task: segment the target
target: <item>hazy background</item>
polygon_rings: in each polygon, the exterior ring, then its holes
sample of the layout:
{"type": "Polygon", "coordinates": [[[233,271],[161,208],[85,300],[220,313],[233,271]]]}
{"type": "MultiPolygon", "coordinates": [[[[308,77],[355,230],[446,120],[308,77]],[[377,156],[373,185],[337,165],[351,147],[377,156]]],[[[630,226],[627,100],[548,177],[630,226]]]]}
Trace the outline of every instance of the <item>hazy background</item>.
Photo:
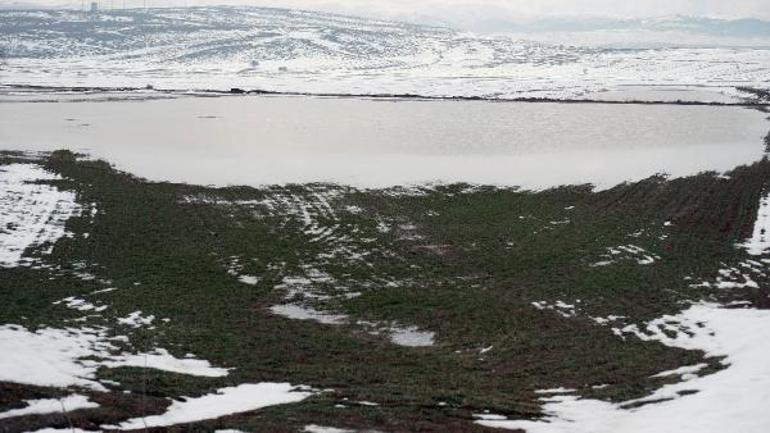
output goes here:
{"type": "MultiPolygon", "coordinates": [[[[102,9],[129,7],[150,7],[216,5],[242,5],[299,8],[431,24],[438,24],[476,31],[504,31],[512,24],[520,24],[554,17],[609,18],[646,18],[681,15],[731,19],[744,18],[754,18],[770,20],[770,0],[644,0],[628,1],[606,0],[382,0],[158,0],[98,0],[102,9]]],[[[91,0],[0,0],[0,7],[80,7],[82,2],[88,4],[91,0]]]]}

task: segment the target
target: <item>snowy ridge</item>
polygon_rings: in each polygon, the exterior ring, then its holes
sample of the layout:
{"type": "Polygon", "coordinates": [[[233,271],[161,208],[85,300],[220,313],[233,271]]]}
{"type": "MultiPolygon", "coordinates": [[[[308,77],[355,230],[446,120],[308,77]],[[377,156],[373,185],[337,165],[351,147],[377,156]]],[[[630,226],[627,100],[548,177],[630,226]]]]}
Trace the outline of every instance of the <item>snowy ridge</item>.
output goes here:
{"type": "Polygon", "coordinates": [[[467,96],[496,98],[535,97],[572,98],[634,86],[703,86],[727,89],[736,86],[767,86],[770,82],[770,50],[725,48],[658,48],[616,49],[587,46],[580,47],[532,41],[509,36],[480,36],[442,28],[362,19],[316,12],[240,7],[133,9],[90,14],[63,10],[25,11],[0,11],[0,50],[5,58],[2,83],[62,86],[118,86],[228,90],[235,87],[275,91],[344,94],[417,94],[425,96],[467,96]]]}

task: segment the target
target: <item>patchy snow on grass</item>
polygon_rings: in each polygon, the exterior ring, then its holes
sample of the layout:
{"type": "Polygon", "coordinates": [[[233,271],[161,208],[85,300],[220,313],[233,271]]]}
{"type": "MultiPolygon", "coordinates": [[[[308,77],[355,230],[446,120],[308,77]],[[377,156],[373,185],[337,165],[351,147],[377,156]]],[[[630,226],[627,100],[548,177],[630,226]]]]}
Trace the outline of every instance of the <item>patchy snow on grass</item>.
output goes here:
{"type": "Polygon", "coordinates": [[[86,409],[100,407],[97,403],[91,402],[86,396],[74,394],[58,399],[49,399],[27,400],[24,402],[28,405],[22,408],[10,410],[0,413],[0,419],[22,416],[46,414],[64,412],[70,412],[81,409],[86,409]]]}
{"type": "Polygon", "coordinates": [[[474,414],[473,417],[479,420],[486,421],[494,421],[507,420],[507,417],[503,415],[494,414],[488,413],[484,413],[482,414],[474,414]]]}
{"type": "MultiPolygon", "coordinates": [[[[545,301],[538,301],[530,303],[537,309],[540,310],[549,310],[554,311],[561,316],[567,318],[575,317],[579,308],[578,306],[573,304],[569,304],[560,300],[555,301],[552,305],[545,301]]],[[[578,304],[582,301],[578,300],[577,299],[576,304],[578,304]]]]}
{"type": "Polygon", "coordinates": [[[759,284],[752,278],[752,275],[760,277],[767,277],[766,269],[763,264],[752,260],[746,260],[738,265],[741,269],[737,267],[728,267],[718,270],[718,275],[714,281],[702,281],[699,283],[690,284],[690,287],[696,288],[701,287],[713,287],[722,289],[759,288],[759,284]]]}
{"type": "Polygon", "coordinates": [[[758,211],[753,230],[752,236],[740,245],[745,248],[748,253],[756,256],[761,255],[770,249],[770,194],[767,194],[760,199],[758,211]]]}
{"type": "Polygon", "coordinates": [[[210,366],[212,365],[206,360],[191,358],[180,359],[173,356],[165,349],[156,349],[150,353],[126,354],[111,357],[100,364],[108,367],[132,367],[149,368],[169,372],[188,375],[204,377],[223,377],[228,375],[228,369],[210,366]]]}
{"type": "Polygon", "coordinates": [[[68,297],[53,303],[55,305],[64,304],[67,308],[79,311],[88,312],[102,312],[109,307],[105,305],[97,306],[83,299],[79,298],[72,296],[74,297],[68,297]]]}
{"type": "MultiPolygon", "coordinates": [[[[373,335],[386,335],[391,342],[397,345],[408,347],[427,347],[435,345],[435,332],[422,330],[415,326],[403,326],[378,322],[356,321],[357,325],[367,328],[367,332],[373,335]]],[[[350,322],[349,316],[342,314],[334,314],[317,310],[309,306],[296,304],[283,304],[270,307],[272,313],[292,320],[307,320],[326,325],[342,325],[350,322]]]]}
{"type": "Polygon", "coordinates": [[[155,315],[143,316],[141,311],[136,311],[131,313],[127,317],[117,319],[118,323],[124,325],[134,328],[138,328],[151,325],[155,319],[155,315]]]}
{"type": "Polygon", "coordinates": [[[15,325],[2,325],[0,331],[0,381],[64,388],[74,386],[105,392],[105,387],[96,380],[96,372],[101,367],[111,368],[125,366],[143,367],[183,374],[210,377],[221,377],[229,374],[227,369],[212,367],[207,361],[189,358],[179,360],[163,349],[156,349],[152,353],[144,354],[121,353],[114,341],[127,341],[126,337],[108,337],[106,328],[69,328],[63,329],[45,328],[32,332],[21,326],[15,325]]]}
{"type": "Polygon", "coordinates": [[[435,332],[421,330],[413,325],[408,327],[393,327],[388,330],[390,334],[390,341],[397,345],[408,347],[429,347],[435,344],[435,332]]]}
{"type": "Polygon", "coordinates": [[[84,361],[85,358],[105,353],[114,348],[104,335],[104,330],[99,328],[61,329],[47,328],[32,332],[20,326],[10,325],[2,325],[0,329],[0,362],[0,381],[4,381],[42,386],[63,387],[75,386],[98,390],[106,389],[94,379],[97,368],[95,361],[84,361]]]}
{"type": "Polygon", "coordinates": [[[315,321],[322,324],[329,325],[340,325],[346,323],[348,317],[344,315],[333,314],[320,311],[308,306],[293,304],[284,304],[282,305],[275,305],[270,308],[270,311],[274,314],[290,319],[301,320],[308,320],[315,321]]]}
{"type": "Polygon", "coordinates": [[[698,364],[689,366],[685,366],[675,369],[661,372],[656,374],[650,377],[657,378],[661,377],[680,376],[684,381],[697,376],[693,376],[704,368],[709,365],[705,363],[700,363],[698,364]]]}
{"type": "Polygon", "coordinates": [[[239,275],[238,277],[238,281],[245,284],[252,285],[256,285],[260,280],[260,278],[256,276],[251,275],[247,275],[243,274],[245,275],[239,275]]]}
{"type": "Polygon", "coordinates": [[[649,252],[643,248],[633,244],[628,244],[615,247],[609,247],[606,254],[601,255],[601,260],[591,264],[590,267],[604,267],[616,263],[621,260],[629,260],[634,261],[640,265],[650,265],[661,259],[659,255],[649,252]]]}
{"type": "Polygon", "coordinates": [[[710,304],[695,305],[675,316],[665,316],[650,322],[643,330],[633,327],[623,328],[644,340],[660,342],[668,346],[703,351],[710,357],[726,357],[721,362],[726,368],[710,375],[695,377],[696,366],[690,366],[663,374],[683,374],[685,381],[663,386],[647,397],[617,404],[593,399],[582,399],[574,395],[560,395],[543,398],[545,417],[541,420],[480,420],[476,422],[489,427],[525,430],[529,433],[656,433],[660,432],[695,433],[714,433],[728,431],[747,433],[764,433],[770,431],[770,412],[767,407],[770,400],[770,350],[767,344],[770,339],[770,311],[750,309],[729,309],[710,304]]]}
{"type": "Polygon", "coordinates": [[[535,393],[538,394],[567,394],[576,392],[576,390],[575,389],[560,387],[558,388],[546,389],[536,390],[535,393]]]}
{"type": "Polygon", "coordinates": [[[324,294],[322,285],[334,282],[334,278],[329,274],[310,265],[302,265],[303,275],[292,275],[284,276],[280,284],[273,287],[277,290],[282,290],[286,292],[285,299],[291,299],[300,294],[303,298],[324,299],[328,299],[328,295],[324,294]]]}
{"type": "MultiPolygon", "coordinates": [[[[242,384],[235,387],[229,387],[220,389],[215,393],[195,398],[189,398],[184,401],[173,401],[164,414],[142,418],[134,418],[120,424],[116,428],[120,430],[126,430],[143,429],[147,427],[161,427],[213,419],[233,414],[253,411],[264,407],[299,402],[311,396],[315,393],[305,387],[299,387],[286,383],[261,383],[257,384],[242,384]]],[[[111,425],[103,428],[113,428],[111,425]]]]}
{"type": "Polygon", "coordinates": [[[355,433],[354,430],[323,426],[312,424],[304,427],[302,431],[306,433],[355,433]]]}
{"type": "Polygon", "coordinates": [[[66,234],[65,225],[69,218],[80,213],[81,209],[75,200],[75,193],[68,191],[61,191],[55,187],[33,182],[56,180],[61,178],[37,165],[26,163],[15,163],[0,166],[0,267],[9,268],[27,264],[23,257],[26,250],[33,247],[50,246],[66,234]]]}

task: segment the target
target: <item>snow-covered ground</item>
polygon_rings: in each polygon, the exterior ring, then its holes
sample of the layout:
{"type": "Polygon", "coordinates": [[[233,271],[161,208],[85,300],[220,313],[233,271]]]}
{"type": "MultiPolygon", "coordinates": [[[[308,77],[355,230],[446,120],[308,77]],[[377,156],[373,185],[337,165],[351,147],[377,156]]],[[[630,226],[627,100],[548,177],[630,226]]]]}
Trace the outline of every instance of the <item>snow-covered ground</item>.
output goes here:
{"type": "Polygon", "coordinates": [[[60,238],[66,235],[65,224],[68,219],[80,213],[80,206],[75,202],[75,193],[60,190],[52,186],[36,182],[56,180],[61,178],[34,164],[17,163],[0,166],[0,268],[8,268],[31,263],[31,259],[24,257],[28,249],[36,247],[51,247],[60,238]]]}
{"type": "MultiPolygon", "coordinates": [[[[646,45],[624,46],[573,45],[577,38],[534,41],[530,36],[483,36],[442,28],[362,19],[315,12],[252,8],[213,8],[120,10],[91,14],[63,10],[31,11],[0,11],[0,50],[5,58],[0,73],[0,83],[64,86],[150,86],[175,89],[227,89],[239,87],[281,91],[356,94],[386,93],[443,96],[594,98],[606,93],[611,100],[619,97],[613,92],[638,85],[632,97],[646,99],[678,99],[730,100],[735,94],[734,85],[766,87],[770,84],[770,51],[765,43],[749,48],[712,43],[703,47],[646,45]],[[676,92],[647,93],[649,86],[661,86],[676,92]],[[681,92],[682,88],[698,92],[681,92]]],[[[644,31],[669,31],[668,27],[644,31]]]]}

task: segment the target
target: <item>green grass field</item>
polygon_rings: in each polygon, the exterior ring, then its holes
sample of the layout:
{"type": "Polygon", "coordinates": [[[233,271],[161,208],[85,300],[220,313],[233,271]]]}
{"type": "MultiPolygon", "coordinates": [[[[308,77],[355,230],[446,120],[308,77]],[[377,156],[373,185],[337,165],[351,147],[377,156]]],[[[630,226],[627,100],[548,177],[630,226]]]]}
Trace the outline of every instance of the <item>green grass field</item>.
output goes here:
{"type": "MultiPolygon", "coordinates": [[[[257,432],[299,432],[308,424],[392,432],[495,432],[473,423],[473,415],[487,411],[516,418],[536,418],[542,411],[536,390],[559,387],[576,388],[579,395],[617,402],[644,396],[673,378],[649,378],[660,371],[703,362],[703,354],[616,335],[612,330],[681,311],[693,301],[748,301],[761,308],[770,306],[768,289],[696,287],[696,283],[715,280],[720,269],[739,265],[748,255],[735,245],[751,234],[761,196],[768,189],[770,162],[765,160],[721,176],[712,173],[672,180],[656,177],[598,192],[584,185],[535,192],[456,185],[417,189],[359,190],[325,184],[216,188],[144,181],[113,169],[107,162],[82,159],[65,150],[41,157],[4,153],[0,164],[31,162],[63,176],[50,184],[76,193],[78,203],[97,210],[68,220],[69,236],[60,239],[46,255],[43,247],[25,252],[42,265],[0,269],[0,324],[14,324],[33,329],[104,325],[110,335],[126,335],[125,350],[138,352],[162,346],[181,359],[187,352],[231,371],[220,378],[190,376],[136,367],[99,368],[98,377],[110,391],[79,390],[101,406],[67,413],[0,419],[0,432],[20,432],[46,427],[93,429],[134,417],[162,413],[173,398],[204,395],[224,386],[267,381],[307,385],[324,392],[298,402],[157,431],[206,431],[228,428],[257,432]],[[334,319],[335,325],[274,315],[270,308],[287,305],[334,319]],[[86,313],[54,303],[71,295],[109,308],[77,323],[86,313]],[[394,335],[405,328],[432,337],[432,343],[413,347],[394,344],[394,335]],[[137,310],[157,318],[151,326],[132,328],[115,321],[137,310]],[[625,316],[612,325],[601,325],[594,318],[625,316]]],[[[60,389],[0,382],[0,411],[22,406],[23,399],[57,397],[67,393],[60,389]]],[[[703,374],[722,367],[712,358],[703,374]]]]}

